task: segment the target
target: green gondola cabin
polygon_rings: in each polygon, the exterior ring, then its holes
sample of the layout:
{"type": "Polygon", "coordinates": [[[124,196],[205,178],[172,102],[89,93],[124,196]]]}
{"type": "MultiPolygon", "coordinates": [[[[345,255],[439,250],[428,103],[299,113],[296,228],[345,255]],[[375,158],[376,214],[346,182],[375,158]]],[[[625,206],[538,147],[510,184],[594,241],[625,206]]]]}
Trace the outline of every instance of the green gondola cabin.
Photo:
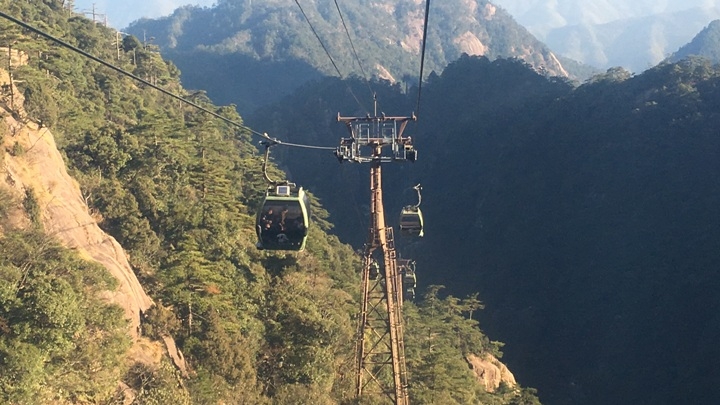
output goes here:
{"type": "Polygon", "coordinates": [[[300,251],[304,250],[307,238],[309,221],[309,202],[307,196],[302,187],[296,188],[291,185],[277,185],[269,188],[263,203],[262,208],[258,213],[256,221],[256,228],[258,239],[257,248],[263,250],[277,250],[300,251]]]}

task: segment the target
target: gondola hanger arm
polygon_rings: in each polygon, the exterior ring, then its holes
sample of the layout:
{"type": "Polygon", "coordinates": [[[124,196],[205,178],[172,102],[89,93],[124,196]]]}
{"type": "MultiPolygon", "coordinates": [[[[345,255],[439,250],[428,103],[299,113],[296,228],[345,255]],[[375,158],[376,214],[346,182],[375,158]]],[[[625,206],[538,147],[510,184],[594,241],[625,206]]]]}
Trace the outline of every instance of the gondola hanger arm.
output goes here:
{"type": "Polygon", "coordinates": [[[267,167],[269,159],[270,151],[271,147],[279,144],[277,140],[271,138],[265,134],[264,135],[268,139],[260,142],[265,148],[264,161],[263,159],[262,169],[264,178],[270,186],[276,186],[280,185],[287,184],[287,181],[283,182],[277,181],[272,180],[269,176],[267,172],[267,167]]]}

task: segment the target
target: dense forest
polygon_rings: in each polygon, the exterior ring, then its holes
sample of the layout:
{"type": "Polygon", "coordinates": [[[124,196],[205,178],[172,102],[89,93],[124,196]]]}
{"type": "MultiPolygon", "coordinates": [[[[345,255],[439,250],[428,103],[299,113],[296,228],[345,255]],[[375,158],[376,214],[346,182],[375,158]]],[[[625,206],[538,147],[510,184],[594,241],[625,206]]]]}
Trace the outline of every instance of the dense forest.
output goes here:
{"type": "MultiPolygon", "coordinates": [[[[416,200],[412,186],[422,182],[426,231],[423,240],[404,242],[399,249],[417,261],[419,285],[443,283],[450,294],[461,295],[478,291],[487,307],[478,317],[485,330],[507,343],[505,359],[521,380],[539,389],[541,401],[553,404],[632,404],[711,403],[720,393],[717,386],[720,331],[719,263],[720,171],[720,67],[698,57],[660,65],[637,76],[615,67],[577,87],[562,79],[544,77],[521,61],[466,57],[454,62],[439,75],[432,75],[423,89],[418,122],[407,130],[420,154],[417,163],[387,167],[385,181],[386,205],[393,213],[416,200]]],[[[363,116],[372,103],[357,104],[346,87],[372,101],[366,83],[359,81],[342,82],[331,78],[306,86],[281,103],[257,111],[248,121],[299,142],[332,142],[346,135],[344,127],[333,120],[337,113],[363,116]]],[[[367,199],[367,171],[362,167],[337,163],[330,157],[320,160],[302,151],[290,151],[285,161],[289,172],[311,186],[329,209],[339,238],[360,247],[366,219],[356,207],[367,199]]],[[[372,82],[383,113],[407,115],[416,108],[417,88],[406,92],[386,82],[372,82]]]]}
{"type": "MultiPolygon", "coordinates": [[[[356,315],[359,308],[359,256],[329,231],[334,227],[318,198],[313,197],[313,223],[305,253],[266,253],[255,249],[254,216],[264,192],[260,155],[250,131],[217,119],[0,18],[0,47],[25,53],[27,64],[16,64],[3,55],[2,64],[11,70],[12,84],[23,94],[25,118],[51,129],[91,211],[103,228],[127,250],[134,272],[157,304],[143,316],[142,335],[152,338],[172,335],[188,361],[189,375],[185,378],[165,359],[158,365],[129,361],[127,327],[119,309],[99,299],[99,290],[114,288],[114,281],[103,269],[63,247],[43,231],[32,189],[21,202],[0,187],[0,402],[14,404],[53,403],[122,403],[122,388],[133,390],[135,403],[353,404],[356,315]],[[9,206],[23,207],[31,225],[16,229],[9,206]]],[[[537,404],[534,390],[503,384],[492,393],[479,382],[465,359],[471,355],[501,355],[501,343],[489,339],[480,331],[476,313],[483,305],[472,291],[457,299],[437,285],[427,289],[417,303],[405,302],[405,342],[412,403],[537,404]]],[[[243,120],[233,106],[215,106],[203,91],[186,91],[180,84],[180,71],[153,47],[134,37],[124,36],[70,11],[65,1],[39,0],[25,1],[1,0],[0,7],[5,12],[167,90],[240,124],[243,120]]],[[[17,142],[0,156],[21,156],[24,152],[17,142]]],[[[360,403],[382,403],[382,399],[370,390],[360,403]]],[[[271,165],[272,177],[284,177],[276,165],[271,165]]],[[[8,129],[2,128],[0,135],[7,141],[8,129]]]]}

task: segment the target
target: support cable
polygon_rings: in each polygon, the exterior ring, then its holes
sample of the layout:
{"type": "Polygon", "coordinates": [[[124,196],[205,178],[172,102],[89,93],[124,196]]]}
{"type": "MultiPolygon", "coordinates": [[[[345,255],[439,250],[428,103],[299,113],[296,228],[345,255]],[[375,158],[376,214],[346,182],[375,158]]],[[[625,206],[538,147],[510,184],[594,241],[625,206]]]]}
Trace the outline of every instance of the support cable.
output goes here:
{"type": "Polygon", "coordinates": [[[423,36],[422,48],[421,57],[420,74],[419,79],[418,94],[417,103],[415,114],[419,116],[420,106],[421,94],[423,79],[423,75],[425,55],[427,37],[428,21],[430,5],[430,0],[426,0],[426,5],[424,21],[423,36]]]}
{"type": "Polygon", "coordinates": [[[312,149],[331,150],[335,150],[337,147],[329,147],[309,145],[285,142],[271,137],[266,133],[258,132],[247,126],[227,118],[190,100],[166,90],[150,82],[105,61],[62,40],[30,25],[5,13],[0,10],[0,17],[4,18],[34,33],[58,44],[117,72],[156,90],[170,97],[180,101],[238,128],[245,130],[255,135],[284,146],[312,149]]]}
{"type": "Polygon", "coordinates": [[[347,26],[345,20],[338,4],[337,0],[334,0],[335,5],[337,10],[351,47],[354,56],[363,75],[363,77],[371,93],[375,98],[376,94],[371,85],[367,75],[360,60],[355,48],[347,26]]]}
{"type": "MultiPolygon", "coordinates": [[[[301,5],[300,6],[299,0],[295,0],[295,2],[299,8],[302,14],[316,38],[319,42],[329,59],[331,63],[335,69],[340,79],[343,79],[343,75],[340,71],[337,65],[331,55],[329,51],[315,29],[301,5]]],[[[346,82],[346,85],[350,93],[361,108],[367,112],[368,111],[362,104],[352,90],[346,82]]]]}

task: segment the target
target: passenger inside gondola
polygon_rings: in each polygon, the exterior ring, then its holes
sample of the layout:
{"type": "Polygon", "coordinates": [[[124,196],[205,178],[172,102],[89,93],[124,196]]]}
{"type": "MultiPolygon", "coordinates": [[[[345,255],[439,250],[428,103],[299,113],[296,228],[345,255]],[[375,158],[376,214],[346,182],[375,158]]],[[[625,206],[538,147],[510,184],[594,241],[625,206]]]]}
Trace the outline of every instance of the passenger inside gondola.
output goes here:
{"type": "Polygon", "coordinates": [[[302,211],[299,205],[284,203],[278,204],[266,205],[266,209],[260,219],[260,230],[262,243],[267,248],[286,245],[290,247],[299,246],[302,242],[307,232],[304,224],[302,211]]]}
{"type": "Polygon", "coordinates": [[[262,216],[261,219],[261,224],[263,231],[267,231],[271,229],[273,224],[273,210],[271,206],[262,216]]]}

